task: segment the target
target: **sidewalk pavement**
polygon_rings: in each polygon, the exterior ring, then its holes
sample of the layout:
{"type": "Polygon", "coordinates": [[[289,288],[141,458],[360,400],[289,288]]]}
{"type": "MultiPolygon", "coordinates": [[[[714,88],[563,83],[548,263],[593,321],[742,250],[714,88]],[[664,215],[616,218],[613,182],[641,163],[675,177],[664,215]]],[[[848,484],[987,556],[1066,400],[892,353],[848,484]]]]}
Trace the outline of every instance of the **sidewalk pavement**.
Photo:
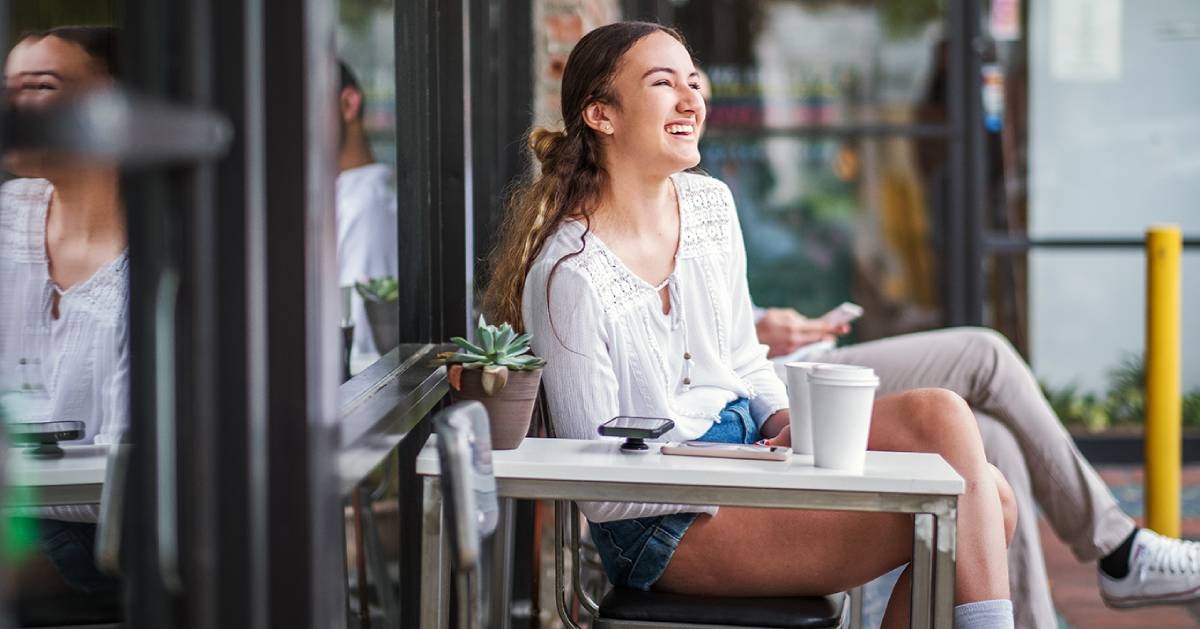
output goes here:
{"type": "MultiPolygon", "coordinates": [[[[1065,544],[1058,540],[1043,519],[1040,525],[1053,599],[1060,615],[1060,626],[1072,629],[1101,629],[1134,627],[1153,628],[1200,627],[1200,604],[1149,607],[1132,610],[1112,610],[1105,607],[1099,596],[1095,563],[1079,563],[1065,544]]],[[[1098,466],[1099,471],[1127,512],[1143,524],[1143,468],[1133,466],[1098,466]]],[[[1186,466],[1183,471],[1182,533],[1185,538],[1200,540],[1200,465],[1186,466]]]]}

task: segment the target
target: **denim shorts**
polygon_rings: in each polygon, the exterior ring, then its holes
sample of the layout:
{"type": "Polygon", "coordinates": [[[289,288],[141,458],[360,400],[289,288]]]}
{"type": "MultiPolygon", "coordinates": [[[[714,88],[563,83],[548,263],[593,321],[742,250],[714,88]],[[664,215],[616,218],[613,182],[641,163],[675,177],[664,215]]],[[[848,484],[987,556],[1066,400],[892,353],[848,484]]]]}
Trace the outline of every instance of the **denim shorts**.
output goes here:
{"type": "MultiPolygon", "coordinates": [[[[675,514],[594,523],[589,523],[593,541],[596,545],[609,580],[615,585],[647,591],[661,576],[683,537],[700,513],[677,513],[675,514]]],[[[750,415],[748,399],[739,398],[726,406],[721,412],[719,418],[699,440],[704,441],[734,443],[753,443],[758,440],[758,428],[750,415]]]]}
{"type": "Polygon", "coordinates": [[[119,580],[100,571],[96,564],[94,550],[97,526],[93,523],[69,522],[44,518],[29,518],[30,526],[37,529],[39,550],[51,561],[65,582],[78,591],[89,593],[96,593],[116,590],[119,586],[119,580]]]}

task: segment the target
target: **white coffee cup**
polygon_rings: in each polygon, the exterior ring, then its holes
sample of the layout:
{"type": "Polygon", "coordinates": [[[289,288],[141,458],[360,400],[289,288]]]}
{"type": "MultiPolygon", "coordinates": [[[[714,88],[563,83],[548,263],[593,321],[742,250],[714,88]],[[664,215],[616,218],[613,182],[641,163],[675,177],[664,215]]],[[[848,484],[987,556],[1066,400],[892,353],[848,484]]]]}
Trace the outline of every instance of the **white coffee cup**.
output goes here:
{"type": "Polygon", "coordinates": [[[815,466],[861,474],[864,468],[874,395],[880,381],[871,368],[849,365],[830,365],[816,365],[808,376],[814,458],[815,466]]]}
{"type": "Polygon", "coordinates": [[[814,368],[824,363],[802,362],[790,362],[785,364],[785,381],[789,403],[791,446],[794,453],[799,454],[813,454],[811,411],[808,377],[814,368]]]}

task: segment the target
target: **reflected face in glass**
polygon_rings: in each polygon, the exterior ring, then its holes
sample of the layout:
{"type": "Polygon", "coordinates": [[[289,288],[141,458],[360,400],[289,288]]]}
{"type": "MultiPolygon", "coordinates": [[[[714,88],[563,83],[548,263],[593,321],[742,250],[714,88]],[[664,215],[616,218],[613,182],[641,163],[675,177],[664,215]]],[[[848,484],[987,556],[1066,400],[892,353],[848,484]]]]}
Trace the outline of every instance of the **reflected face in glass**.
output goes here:
{"type": "Polygon", "coordinates": [[[664,165],[671,174],[699,164],[698,138],[706,115],[706,108],[700,92],[701,86],[699,74],[686,48],[674,38],[664,32],[655,32],[643,38],[627,51],[612,82],[620,106],[607,108],[613,129],[610,158],[644,161],[652,168],[664,165]]]}
{"type": "MultiPolygon", "coordinates": [[[[5,66],[5,83],[10,104],[18,108],[34,109],[55,105],[95,89],[111,86],[112,78],[101,62],[91,57],[83,47],[75,43],[51,35],[39,38],[31,37],[22,41],[9,53],[5,66]]],[[[35,177],[46,176],[53,167],[50,154],[43,150],[11,151],[4,156],[5,169],[17,176],[35,177]]]]}

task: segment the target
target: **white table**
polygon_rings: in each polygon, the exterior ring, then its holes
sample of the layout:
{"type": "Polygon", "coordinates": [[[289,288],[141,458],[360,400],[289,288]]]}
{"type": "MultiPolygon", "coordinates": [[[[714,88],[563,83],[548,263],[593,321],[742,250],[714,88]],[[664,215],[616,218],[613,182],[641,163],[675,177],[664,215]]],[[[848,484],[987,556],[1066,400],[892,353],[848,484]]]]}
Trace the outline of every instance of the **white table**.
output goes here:
{"type": "Polygon", "coordinates": [[[64,452],[62,457],[44,459],[31,457],[20,448],[11,447],[7,449],[6,467],[9,486],[17,489],[10,492],[9,504],[16,506],[48,506],[70,504],[99,503],[106,475],[108,446],[98,445],[61,445],[64,452]]]}
{"type": "MultiPolygon", "coordinates": [[[[499,497],[560,500],[602,500],[911,513],[915,514],[912,607],[912,627],[952,628],[957,501],[966,488],[963,479],[939,456],[933,454],[868,452],[864,474],[857,475],[813,467],[811,455],[797,455],[787,462],[733,460],[661,455],[656,452],[640,455],[620,454],[617,440],[529,439],[516,450],[495,451],[493,463],[499,497]]],[[[424,492],[422,584],[422,627],[444,626],[447,621],[446,604],[448,560],[441,537],[442,513],[438,458],[433,436],[417,458],[416,472],[424,477],[424,492]]]]}

